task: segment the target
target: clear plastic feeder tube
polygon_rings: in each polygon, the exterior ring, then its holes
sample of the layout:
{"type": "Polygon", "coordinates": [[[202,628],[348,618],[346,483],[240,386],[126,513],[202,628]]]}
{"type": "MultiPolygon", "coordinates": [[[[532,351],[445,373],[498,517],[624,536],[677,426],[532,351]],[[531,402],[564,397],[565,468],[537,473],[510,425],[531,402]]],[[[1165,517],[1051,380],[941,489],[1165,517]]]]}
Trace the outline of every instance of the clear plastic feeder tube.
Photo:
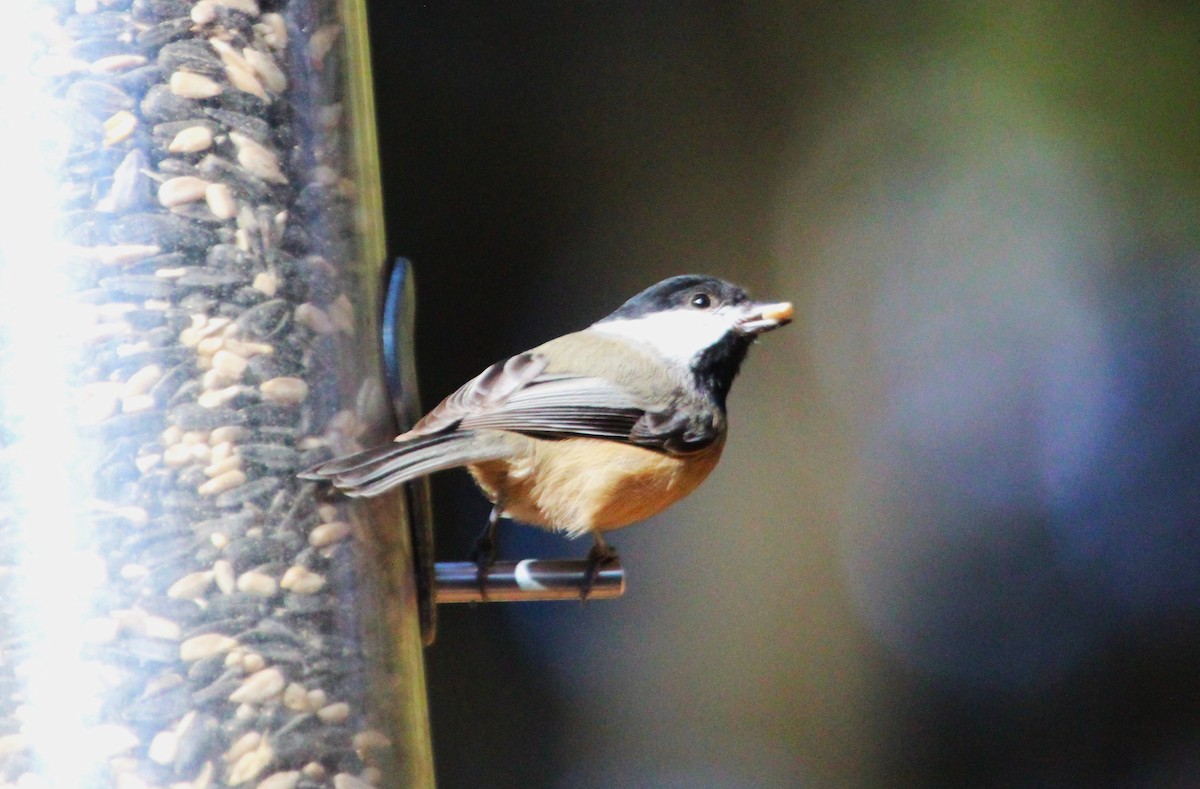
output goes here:
{"type": "Polygon", "coordinates": [[[393,428],[378,372],[377,315],[383,247],[363,0],[5,0],[8,20],[0,31],[0,104],[6,111],[0,138],[0,507],[0,786],[153,788],[418,786],[432,783],[420,641],[408,541],[400,498],[352,508],[294,475],[315,461],[385,439],[393,428]]]}

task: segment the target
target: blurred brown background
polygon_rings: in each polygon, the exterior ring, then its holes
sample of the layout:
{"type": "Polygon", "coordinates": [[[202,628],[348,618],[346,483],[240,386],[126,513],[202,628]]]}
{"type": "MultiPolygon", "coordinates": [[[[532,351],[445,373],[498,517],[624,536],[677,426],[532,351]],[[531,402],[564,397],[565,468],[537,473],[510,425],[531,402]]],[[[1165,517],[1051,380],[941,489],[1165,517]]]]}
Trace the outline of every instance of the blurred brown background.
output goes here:
{"type": "MultiPolygon", "coordinates": [[[[798,321],[759,343],[731,397],[732,433],[724,461],[706,487],[663,515],[615,535],[631,581],[621,602],[443,608],[439,642],[428,652],[431,710],[442,787],[1191,786],[1200,783],[1200,151],[1200,7],[1186,2],[1009,3],[511,2],[373,3],[372,20],[391,248],[418,263],[420,362],[426,401],[435,401],[492,361],[593,321],[648,284],[673,273],[703,271],[737,280],[759,297],[796,301],[798,321]]],[[[440,553],[463,558],[488,509],[463,474],[437,478],[440,553]]],[[[588,546],[513,525],[506,533],[505,555],[582,555],[588,546]]]]}

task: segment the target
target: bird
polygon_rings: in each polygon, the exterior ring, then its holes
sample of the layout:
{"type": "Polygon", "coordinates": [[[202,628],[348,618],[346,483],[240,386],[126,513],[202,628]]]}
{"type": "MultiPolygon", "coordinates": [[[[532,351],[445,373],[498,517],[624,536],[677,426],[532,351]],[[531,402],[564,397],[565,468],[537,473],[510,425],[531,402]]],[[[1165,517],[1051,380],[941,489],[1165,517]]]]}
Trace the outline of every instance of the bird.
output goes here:
{"type": "Polygon", "coordinates": [[[481,592],[497,552],[497,527],[501,518],[565,533],[569,537],[592,536],[587,575],[580,595],[585,599],[601,568],[618,558],[604,534],[655,515],[694,491],[719,462],[727,438],[727,396],[752,343],[762,334],[792,322],[791,302],[755,303],[741,287],[712,276],[687,274],[671,277],[646,288],[599,321],[491,365],[438,404],[392,442],[320,463],[299,474],[307,480],[325,480],[350,497],[372,497],[406,482],[447,469],[465,467],[493,506],[471,556],[477,565],[481,592]]]}

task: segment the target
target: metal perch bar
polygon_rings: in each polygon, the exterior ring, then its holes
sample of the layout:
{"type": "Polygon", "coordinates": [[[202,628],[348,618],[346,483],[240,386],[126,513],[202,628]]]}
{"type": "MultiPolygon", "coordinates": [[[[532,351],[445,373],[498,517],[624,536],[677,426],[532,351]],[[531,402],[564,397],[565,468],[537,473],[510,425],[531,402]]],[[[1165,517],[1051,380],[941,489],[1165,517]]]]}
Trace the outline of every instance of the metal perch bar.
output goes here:
{"type": "MultiPolygon", "coordinates": [[[[437,603],[508,602],[579,599],[590,566],[587,560],[539,560],[527,559],[519,561],[498,561],[489,570],[481,593],[476,564],[469,562],[440,562],[435,565],[435,594],[437,603]]],[[[587,600],[611,599],[621,596],[626,588],[624,571],[618,559],[602,567],[588,594],[587,600]]]]}

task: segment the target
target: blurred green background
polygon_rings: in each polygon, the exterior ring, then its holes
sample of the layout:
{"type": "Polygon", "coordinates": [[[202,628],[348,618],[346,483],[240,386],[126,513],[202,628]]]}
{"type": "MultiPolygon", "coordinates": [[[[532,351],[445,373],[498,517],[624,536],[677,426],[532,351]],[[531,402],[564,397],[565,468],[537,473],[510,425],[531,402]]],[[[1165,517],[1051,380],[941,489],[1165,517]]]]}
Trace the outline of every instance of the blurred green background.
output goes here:
{"type": "MultiPolygon", "coordinates": [[[[1183,2],[1016,3],[509,2],[371,4],[390,246],[418,262],[420,367],[427,402],[433,402],[493,361],[600,318],[637,290],[667,275],[697,270],[737,280],[760,298],[795,300],[798,321],[756,346],[730,399],[732,434],[722,465],[696,494],[657,518],[614,535],[629,574],[629,593],[617,603],[443,607],[439,642],[427,653],[436,757],[442,787],[1196,786],[1200,781],[1200,175],[1200,6],[1183,2]]],[[[441,558],[463,558],[488,509],[463,473],[435,480],[441,558]]],[[[582,555],[588,546],[514,525],[503,535],[505,555],[582,555]]]]}

